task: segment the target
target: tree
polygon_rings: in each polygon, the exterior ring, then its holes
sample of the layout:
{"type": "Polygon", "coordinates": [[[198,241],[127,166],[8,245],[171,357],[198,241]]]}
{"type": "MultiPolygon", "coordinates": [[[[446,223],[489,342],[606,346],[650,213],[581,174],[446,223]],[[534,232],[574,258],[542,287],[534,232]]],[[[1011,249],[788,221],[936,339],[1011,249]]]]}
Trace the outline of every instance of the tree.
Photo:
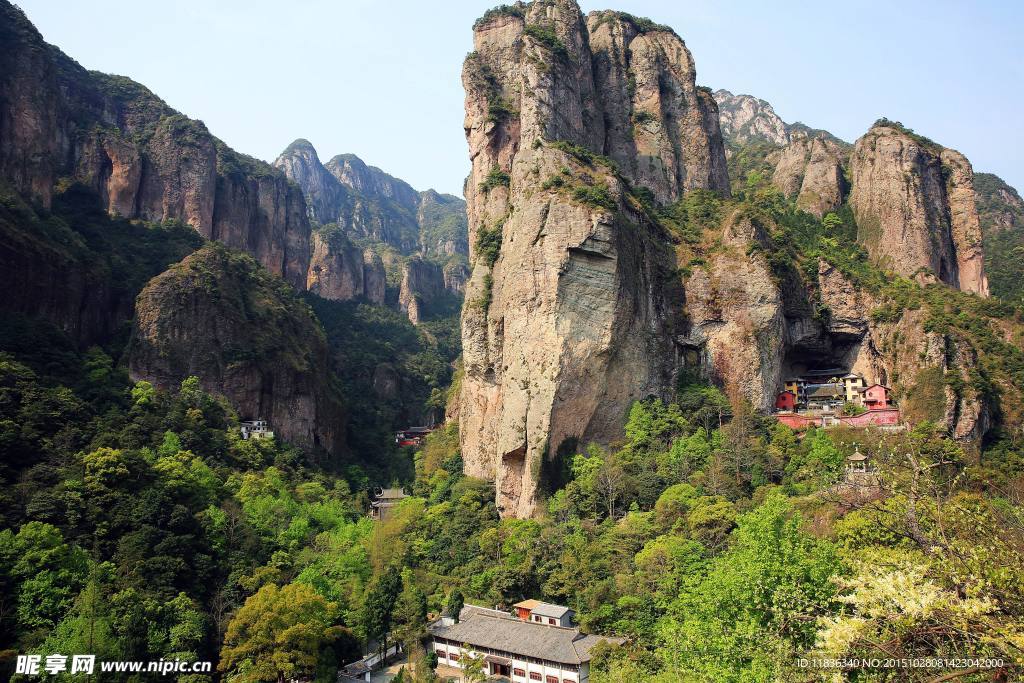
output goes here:
{"type": "Polygon", "coordinates": [[[361,615],[361,623],[368,644],[374,641],[379,642],[381,652],[387,652],[387,640],[393,626],[395,606],[402,589],[402,581],[401,576],[396,568],[390,567],[382,574],[374,578],[370,585],[361,615]]]}
{"type": "Polygon", "coordinates": [[[337,638],[344,629],[332,625],[335,617],[336,605],[327,601],[308,585],[293,583],[280,588],[272,584],[265,586],[247,600],[228,625],[218,669],[239,683],[259,683],[265,681],[277,681],[281,683],[294,674],[314,671],[321,646],[337,638]]]}
{"type": "MultiPolygon", "coordinates": [[[[472,654],[463,654],[461,663],[464,681],[468,683],[481,683],[486,680],[487,676],[485,669],[485,662],[482,654],[473,652],[472,654]]],[[[463,653],[469,653],[469,645],[463,645],[463,653]]]]}
{"type": "Polygon", "coordinates": [[[608,459],[598,471],[595,478],[596,488],[604,500],[608,518],[615,519],[616,503],[622,493],[626,480],[626,475],[622,468],[608,459]]]}
{"type": "Polygon", "coordinates": [[[449,595],[446,604],[446,610],[448,615],[451,616],[457,624],[460,617],[460,613],[464,605],[464,597],[461,591],[454,589],[449,595]]]}

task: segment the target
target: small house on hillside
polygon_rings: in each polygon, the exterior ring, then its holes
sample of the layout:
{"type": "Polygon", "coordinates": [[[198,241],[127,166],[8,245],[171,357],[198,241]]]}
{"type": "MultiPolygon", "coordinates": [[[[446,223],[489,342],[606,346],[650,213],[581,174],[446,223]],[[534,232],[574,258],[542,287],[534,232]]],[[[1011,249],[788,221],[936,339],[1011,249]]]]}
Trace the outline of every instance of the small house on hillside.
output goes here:
{"type": "Polygon", "coordinates": [[[778,394],[775,403],[775,407],[777,411],[791,412],[795,410],[797,406],[797,398],[795,392],[788,390],[786,390],[778,394]]]}
{"type": "Polygon", "coordinates": [[[370,517],[375,520],[386,520],[392,509],[400,503],[407,495],[402,488],[383,488],[374,494],[374,498],[371,502],[370,517]]]}
{"type": "Polygon", "coordinates": [[[274,437],[274,432],[270,430],[267,421],[262,419],[241,422],[240,427],[240,432],[243,439],[269,439],[274,437]]]}
{"type": "Polygon", "coordinates": [[[869,410],[880,410],[889,408],[891,403],[889,395],[889,388],[883,385],[875,383],[860,390],[860,401],[861,405],[869,410]]]}

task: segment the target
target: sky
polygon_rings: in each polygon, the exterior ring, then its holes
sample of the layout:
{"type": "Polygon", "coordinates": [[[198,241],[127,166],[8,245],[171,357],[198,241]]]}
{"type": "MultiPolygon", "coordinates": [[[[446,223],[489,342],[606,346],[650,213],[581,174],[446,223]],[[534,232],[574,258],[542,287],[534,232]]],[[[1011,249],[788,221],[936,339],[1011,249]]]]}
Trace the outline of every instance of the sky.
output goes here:
{"type": "MultiPolygon", "coordinates": [[[[150,88],[171,106],[206,123],[211,131],[237,150],[271,162],[294,138],[310,139],[323,161],[338,153],[352,153],[419,188],[460,194],[469,165],[463,130],[462,60],[472,48],[471,22],[495,3],[490,0],[140,0],[16,0],[46,38],[87,68],[129,76],[150,88]]],[[[1021,117],[1024,107],[1024,1],[903,0],[828,2],[766,2],[762,0],[581,0],[583,11],[614,8],[673,26],[695,56],[698,84],[751,94],[770,102],[785,122],[801,121],[852,142],[882,115],[967,155],[977,171],[994,172],[1024,192],[1024,169],[1017,163],[1024,148],[1021,117]]]]}

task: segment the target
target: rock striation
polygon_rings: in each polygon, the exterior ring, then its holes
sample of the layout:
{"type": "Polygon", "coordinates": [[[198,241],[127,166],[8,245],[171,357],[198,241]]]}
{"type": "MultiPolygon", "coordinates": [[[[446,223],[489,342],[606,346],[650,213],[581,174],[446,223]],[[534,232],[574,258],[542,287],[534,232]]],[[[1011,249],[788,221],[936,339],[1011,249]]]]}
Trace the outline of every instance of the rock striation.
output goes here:
{"type": "Polygon", "coordinates": [[[775,112],[771,104],[764,100],[748,95],[735,95],[726,89],[720,89],[714,92],[720,115],[720,124],[723,135],[730,140],[741,144],[757,140],[761,140],[779,146],[785,146],[790,142],[789,127],[775,112]]]}
{"type": "Polygon", "coordinates": [[[976,204],[971,165],[963,155],[913,133],[899,124],[882,119],[855,143],[850,165],[852,182],[850,201],[859,229],[858,237],[874,260],[902,275],[935,278],[954,287],[984,296],[988,296],[988,285],[984,270],[981,229],[976,204]]]}
{"type": "Polygon", "coordinates": [[[307,199],[310,219],[316,224],[338,224],[350,239],[379,242],[395,249],[404,255],[421,254],[442,258],[468,252],[466,237],[465,202],[460,198],[430,190],[418,192],[407,183],[365,163],[353,154],[336,155],[325,164],[321,163],[315,149],[307,140],[300,139],[295,141],[280,154],[274,165],[301,188],[307,199]]]}
{"type": "Polygon", "coordinates": [[[681,320],[681,296],[670,239],[631,191],[643,185],[657,202],[673,201],[689,188],[729,192],[716,104],[708,91],[696,87],[692,57],[673,31],[614,12],[593,13],[585,19],[573,0],[556,0],[493,10],[474,26],[474,50],[464,62],[463,79],[466,95],[465,128],[472,167],[466,186],[472,266],[462,318],[464,366],[459,409],[462,452],[467,474],[495,479],[498,505],[503,515],[529,516],[543,490],[556,484],[557,459],[578,441],[609,441],[619,436],[631,402],[650,395],[667,395],[677,366],[676,338],[681,320]]]}
{"type": "Polygon", "coordinates": [[[772,178],[773,184],[789,198],[796,200],[797,207],[820,218],[829,212],[838,209],[842,204],[848,189],[843,170],[845,154],[843,149],[829,136],[821,134],[810,137],[802,131],[791,135],[791,142],[781,150],[772,178]]]}
{"type": "Polygon", "coordinates": [[[306,286],[309,291],[328,300],[343,301],[361,299],[381,306],[385,301],[386,276],[382,257],[371,248],[362,248],[352,244],[336,225],[323,229],[319,229],[313,233],[312,250],[306,286]]]}
{"type": "Polygon", "coordinates": [[[324,370],[328,365],[328,351],[324,334],[317,320],[291,290],[246,255],[209,243],[149,282],[138,297],[128,356],[129,372],[133,380],[146,380],[161,388],[174,388],[189,376],[197,376],[206,391],[227,397],[242,419],[266,418],[280,437],[315,452],[339,455],[344,452],[344,410],[324,370]]]}
{"type": "Polygon", "coordinates": [[[94,190],[103,208],[116,215],[153,221],[178,220],[188,223],[203,236],[249,252],[268,269],[298,288],[304,288],[309,256],[309,227],[303,195],[285,177],[264,163],[234,152],[210,134],[203,124],[179,114],[144,87],[128,79],[87,71],[53,46],[47,45],[21,11],[4,0],[0,0],[0,117],[0,175],[20,191],[49,207],[58,179],[71,178],[94,190]]]}

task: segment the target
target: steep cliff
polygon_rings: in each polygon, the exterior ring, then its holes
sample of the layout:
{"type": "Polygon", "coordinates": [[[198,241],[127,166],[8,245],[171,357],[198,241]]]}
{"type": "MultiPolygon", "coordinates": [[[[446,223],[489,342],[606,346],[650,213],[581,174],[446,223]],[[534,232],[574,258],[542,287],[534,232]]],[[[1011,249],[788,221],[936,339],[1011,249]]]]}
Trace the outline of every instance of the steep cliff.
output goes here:
{"type": "Polygon", "coordinates": [[[985,271],[989,281],[992,294],[1008,301],[1024,306],[1024,202],[1016,190],[993,174],[976,173],[975,180],[976,199],[983,239],[985,259],[985,271]]]}
{"type": "Polygon", "coordinates": [[[719,89],[713,93],[719,109],[722,133],[726,138],[739,143],[745,143],[757,139],[781,146],[789,144],[789,133],[787,124],[776,114],[770,103],[748,95],[735,95],[726,89],[719,89]]]}
{"type": "Polygon", "coordinates": [[[307,140],[295,140],[273,164],[301,188],[307,199],[310,217],[315,223],[339,225],[350,239],[381,242],[406,255],[420,254],[441,257],[468,253],[466,238],[465,202],[459,198],[430,190],[418,192],[405,182],[367,164],[353,154],[336,155],[325,164],[321,163],[314,148],[307,140]]]}
{"type": "Polygon", "coordinates": [[[858,238],[876,261],[903,275],[912,276],[924,269],[928,275],[955,287],[984,296],[988,296],[988,286],[984,271],[981,228],[976,207],[971,165],[964,156],[913,133],[901,125],[882,119],[857,141],[851,159],[852,188],[850,200],[860,231],[858,238]]]}
{"type": "Polygon", "coordinates": [[[312,250],[307,283],[308,291],[329,300],[342,301],[361,299],[377,304],[383,304],[385,299],[385,272],[382,258],[370,248],[362,248],[353,244],[335,223],[317,229],[313,234],[312,250]]]}
{"type": "Polygon", "coordinates": [[[110,216],[95,206],[95,196],[84,187],[73,185],[63,189],[53,199],[52,212],[31,205],[9,186],[0,181],[0,288],[5,294],[0,300],[0,310],[5,314],[20,314],[47,319],[83,347],[93,344],[109,344],[113,338],[118,340],[133,316],[135,297],[148,280],[199,247],[203,239],[182,223],[144,224],[110,216]]]}
{"type": "Polygon", "coordinates": [[[303,198],[282,175],[263,163],[233,152],[209,133],[203,124],[180,115],[144,87],[125,78],[87,71],[54,47],[46,44],[21,11],[4,0],[0,0],[0,159],[0,174],[18,189],[49,207],[58,178],[71,177],[96,191],[101,206],[113,214],[152,221],[182,220],[204,236],[250,252],[266,267],[298,288],[304,287],[309,255],[309,227],[303,198]]]}
{"type": "Polygon", "coordinates": [[[809,137],[802,132],[792,134],[790,143],[781,150],[773,175],[773,182],[788,198],[795,199],[797,207],[820,218],[841,206],[848,188],[844,175],[844,151],[835,141],[824,135],[809,137]]]}
{"type": "Polygon", "coordinates": [[[617,13],[592,13],[586,22],[572,0],[557,0],[491,11],[474,26],[474,51],[465,61],[466,133],[473,167],[466,186],[473,271],[467,286],[462,325],[465,374],[461,383],[460,434],[467,473],[495,479],[499,506],[504,515],[531,515],[539,493],[556,482],[552,463],[577,441],[608,441],[621,434],[624,417],[633,400],[667,392],[677,364],[674,345],[682,300],[669,236],[630,190],[642,184],[656,201],[671,202],[687,189],[729,190],[716,109],[709,93],[695,87],[692,58],[680,39],[664,27],[617,13]]]}
{"type": "Polygon", "coordinates": [[[149,282],[138,297],[128,357],[129,372],[134,380],[146,380],[161,388],[172,388],[191,375],[199,377],[205,390],[228,398],[242,419],[265,418],[280,437],[311,450],[338,455],[344,450],[344,415],[339,396],[324,369],[328,367],[328,350],[323,330],[306,305],[297,299],[293,291],[247,256],[216,244],[208,244],[149,282]]]}

